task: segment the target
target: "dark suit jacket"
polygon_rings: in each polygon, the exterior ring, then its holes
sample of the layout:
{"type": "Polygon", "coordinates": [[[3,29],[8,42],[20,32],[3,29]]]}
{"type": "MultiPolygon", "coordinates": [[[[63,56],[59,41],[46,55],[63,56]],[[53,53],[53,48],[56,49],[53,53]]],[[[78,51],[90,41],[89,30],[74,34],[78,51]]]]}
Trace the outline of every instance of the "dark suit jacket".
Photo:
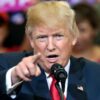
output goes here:
{"type": "MultiPolygon", "coordinates": [[[[68,78],[68,91],[67,100],[100,100],[100,65],[96,63],[88,61],[88,60],[81,58],[77,59],[73,57],[71,57],[71,63],[70,70],[68,78]]],[[[45,74],[44,73],[43,69],[41,69],[42,73],[41,75],[37,77],[33,77],[31,82],[23,82],[16,90],[17,94],[17,98],[14,100],[51,100],[51,99],[47,83],[45,74]]],[[[8,69],[13,66],[17,64],[23,57],[28,56],[32,54],[31,52],[24,52],[20,53],[16,53],[4,54],[0,54],[0,100],[12,100],[6,93],[5,79],[5,75],[8,69]]]]}

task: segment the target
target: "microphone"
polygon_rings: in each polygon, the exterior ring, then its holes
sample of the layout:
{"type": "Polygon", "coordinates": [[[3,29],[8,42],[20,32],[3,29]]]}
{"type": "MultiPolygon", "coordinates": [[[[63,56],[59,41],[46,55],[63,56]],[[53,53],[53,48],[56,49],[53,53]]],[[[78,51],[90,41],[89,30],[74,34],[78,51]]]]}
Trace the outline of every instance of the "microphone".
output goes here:
{"type": "Polygon", "coordinates": [[[61,67],[63,66],[57,63],[55,64],[53,64],[51,68],[51,75],[55,76],[53,77],[58,81],[56,82],[61,82],[62,88],[63,93],[64,92],[65,86],[65,81],[67,77],[67,73],[63,67],[61,67]]]}

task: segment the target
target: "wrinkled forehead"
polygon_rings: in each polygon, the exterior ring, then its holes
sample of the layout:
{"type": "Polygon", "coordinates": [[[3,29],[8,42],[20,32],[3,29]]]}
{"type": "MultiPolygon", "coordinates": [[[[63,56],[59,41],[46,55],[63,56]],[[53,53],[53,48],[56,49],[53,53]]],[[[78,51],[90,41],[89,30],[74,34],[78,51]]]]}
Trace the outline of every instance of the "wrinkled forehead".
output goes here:
{"type": "Polygon", "coordinates": [[[42,26],[37,26],[33,32],[32,33],[32,37],[37,36],[41,35],[39,36],[43,35],[48,36],[61,35],[69,36],[70,34],[69,28],[65,28],[67,27],[60,25],[62,26],[59,26],[49,27],[45,25],[40,25],[42,26]]]}

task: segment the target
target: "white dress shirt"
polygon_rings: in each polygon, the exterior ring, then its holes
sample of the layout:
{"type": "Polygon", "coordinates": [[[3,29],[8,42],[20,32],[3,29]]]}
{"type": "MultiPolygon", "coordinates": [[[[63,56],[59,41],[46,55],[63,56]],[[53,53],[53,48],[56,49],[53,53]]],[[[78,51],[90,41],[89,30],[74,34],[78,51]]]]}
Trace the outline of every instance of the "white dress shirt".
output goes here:
{"type": "MultiPolygon", "coordinates": [[[[70,66],[70,60],[69,60],[67,65],[64,67],[66,68],[64,68],[67,73],[67,78],[65,82],[65,89],[64,93],[65,97],[67,97],[67,93],[68,83],[68,79],[70,66]]],[[[48,73],[44,73],[46,74],[47,83],[49,88],[49,90],[52,82],[52,77],[47,77],[50,75],[48,73]]]]}
{"type": "MultiPolygon", "coordinates": [[[[10,69],[9,69],[6,75],[6,88],[7,94],[10,94],[16,87],[20,85],[23,81],[21,81],[13,85],[12,86],[11,77],[11,71],[12,71],[14,67],[10,69]]],[[[70,66],[70,60],[69,60],[67,65],[64,67],[66,68],[64,68],[67,73],[67,78],[65,82],[65,88],[64,95],[67,96],[68,80],[68,78],[70,66]]],[[[49,74],[48,73],[44,73],[46,74],[46,78],[49,89],[50,89],[50,87],[52,82],[52,78],[47,76],[49,76],[49,74]]],[[[15,93],[14,96],[12,93],[11,98],[16,98],[16,97],[15,93]]]]}

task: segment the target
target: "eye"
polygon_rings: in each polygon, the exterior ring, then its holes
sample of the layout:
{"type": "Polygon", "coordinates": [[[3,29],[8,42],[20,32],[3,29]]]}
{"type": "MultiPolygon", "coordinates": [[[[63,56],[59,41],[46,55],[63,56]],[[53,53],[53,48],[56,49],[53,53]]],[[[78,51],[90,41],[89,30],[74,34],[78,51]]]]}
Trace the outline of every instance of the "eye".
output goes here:
{"type": "Polygon", "coordinates": [[[43,35],[39,36],[37,36],[36,39],[41,42],[43,42],[47,40],[47,36],[43,35]]]}
{"type": "Polygon", "coordinates": [[[79,28],[80,33],[84,34],[86,31],[86,29],[84,28],[79,28]]]}
{"type": "Polygon", "coordinates": [[[64,35],[62,34],[57,34],[53,36],[56,38],[54,39],[60,40],[64,38],[64,35]]]}

